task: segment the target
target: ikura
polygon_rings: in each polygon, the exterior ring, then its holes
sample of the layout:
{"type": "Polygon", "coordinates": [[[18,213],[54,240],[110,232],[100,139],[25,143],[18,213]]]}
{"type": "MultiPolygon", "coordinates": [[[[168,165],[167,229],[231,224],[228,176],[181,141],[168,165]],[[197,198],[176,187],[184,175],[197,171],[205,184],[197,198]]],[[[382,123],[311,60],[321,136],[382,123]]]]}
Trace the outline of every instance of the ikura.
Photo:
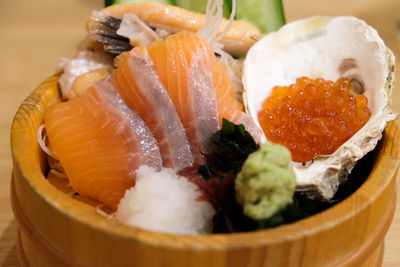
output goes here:
{"type": "Polygon", "coordinates": [[[363,95],[354,95],[350,93],[351,84],[349,79],[345,78],[341,78],[334,82],[325,80],[321,78],[313,79],[302,77],[296,80],[296,83],[289,86],[277,86],[273,88],[272,93],[264,102],[262,110],[258,114],[258,119],[267,139],[272,142],[286,146],[292,152],[292,160],[298,162],[303,162],[310,161],[318,155],[328,155],[332,153],[365,125],[371,115],[368,105],[368,99],[363,95]]]}

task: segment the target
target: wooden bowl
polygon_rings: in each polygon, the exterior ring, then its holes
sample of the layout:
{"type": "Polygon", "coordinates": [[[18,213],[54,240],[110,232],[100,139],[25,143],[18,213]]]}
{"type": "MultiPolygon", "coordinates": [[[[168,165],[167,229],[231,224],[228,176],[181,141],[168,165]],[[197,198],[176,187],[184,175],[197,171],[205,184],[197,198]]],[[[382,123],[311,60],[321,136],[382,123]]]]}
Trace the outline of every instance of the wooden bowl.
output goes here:
{"type": "Polygon", "coordinates": [[[400,159],[399,128],[396,122],[389,123],[385,130],[371,173],[361,187],[349,197],[337,205],[312,217],[290,224],[270,229],[244,233],[189,236],[159,233],[126,226],[106,219],[95,211],[94,205],[72,198],[68,194],[45,178],[44,174],[47,169],[47,159],[39,147],[36,139],[38,127],[42,123],[43,111],[49,102],[60,97],[56,81],[59,77],[55,75],[46,80],[23,102],[16,115],[12,126],[11,141],[14,168],[11,186],[13,211],[20,227],[18,245],[18,250],[21,263],[26,266],[176,266],[188,267],[201,266],[213,267],[256,266],[381,266],[383,254],[383,240],[392,220],[394,212],[396,195],[395,184],[400,159]]]}

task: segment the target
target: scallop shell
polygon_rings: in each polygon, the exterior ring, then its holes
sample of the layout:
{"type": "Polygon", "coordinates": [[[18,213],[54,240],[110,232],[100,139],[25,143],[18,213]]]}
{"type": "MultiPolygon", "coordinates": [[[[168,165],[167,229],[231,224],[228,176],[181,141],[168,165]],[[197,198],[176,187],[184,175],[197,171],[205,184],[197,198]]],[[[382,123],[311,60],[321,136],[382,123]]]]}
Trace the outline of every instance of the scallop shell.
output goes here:
{"type": "MultiPolygon", "coordinates": [[[[397,115],[390,109],[390,97],[394,82],[394,75],[395,61],[393,53],[387,48],[375,29],[358,18],[348,16],[338,17],[325,17],[317,16],[293,22],[286,25],[277,32],[269,34],[255,44],[249,51],[244,63],[243,81],[245,89],[243,97],[247,111],[258,124],[257,115],[262,106],[263,101],[269,96],[273,87],[277,85],[287,85],[295,83],[296,78],[303,76],[314,78],[321,77],[325,79],[336,81],[339,77],[348,77],[357,84],[355,93],[364,93],[368,99],[371,116],[368,122],[354,135],[331,155],[325,155],[317,156],[313,161],[304,164],[293,163],[297,178],[297,189],[327,200],[332,198],[337,190],[338,186],[346,180],[356,162],[375,147],[380,138],[387,122],[395,119],[397,115]]],[[[262,142],[267,141],[264,135],[262,142]]]]}

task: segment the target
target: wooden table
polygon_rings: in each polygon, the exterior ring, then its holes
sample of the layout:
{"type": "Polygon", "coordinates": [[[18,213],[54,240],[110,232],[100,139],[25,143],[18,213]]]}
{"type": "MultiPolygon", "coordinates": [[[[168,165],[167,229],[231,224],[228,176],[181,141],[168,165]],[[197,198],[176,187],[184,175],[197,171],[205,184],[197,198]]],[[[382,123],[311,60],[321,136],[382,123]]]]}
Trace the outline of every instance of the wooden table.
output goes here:
{"type": "MultiPolygon", "coordinates": [[[[0,266],[19,266],[15,246],[17,226],[11,210],[9,198],[9,188],[12,164],[9,146],[9,132],[13,116],[19,105],[29,93],[33,89],[48,76],[54,72],[61,56],[73,56],[78,43],[85,35],[84,24],[91,11],[102,7],[104,1],[98,0],[71,0],[67,1],[55,0],[17,0],[15,1],[0,1],[0,112],[0,228],[0,266]]],[[[363,19],[378,30],[382,37],[395,54],[400,55],[400,0],[326,0],[322,1],[310,0],[284,0],[287,20],[291,21],[295,19],[318,14],[325,15],[354,15],[363,19]]],[[[400,198],[398,198],[395,218],[386,239],[386,247],[383,267],[400,266],[400,198]]],[[[400,87],[396,86],[393,95],[393,106],[396,111],[400,111],[400,87]]],[[[400,81],[400,70],[395,77],[400,81]]],[[[395,64],[400,67],[398,59],[395,64]]]]}

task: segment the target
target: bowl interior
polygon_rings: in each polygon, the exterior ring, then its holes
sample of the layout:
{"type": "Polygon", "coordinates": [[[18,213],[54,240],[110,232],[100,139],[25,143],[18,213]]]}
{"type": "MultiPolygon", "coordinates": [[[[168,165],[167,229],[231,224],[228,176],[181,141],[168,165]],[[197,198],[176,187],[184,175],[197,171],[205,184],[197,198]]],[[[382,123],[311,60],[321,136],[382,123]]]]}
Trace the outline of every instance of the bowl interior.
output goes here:
{"type": "MultiPolygon", "coordinates": [[[[226,246],[236,247],[247,246],[254,246],[258,244],[277,244],[285,240],[300,238],[332,227],[332,223],[337,224],[362,211],[367,206],[376,199],[395,178],[399,164],[400,153],[399,138],[399,129],[396,122],[390,122],[385,129],[384,136],[378,147],[360,162],[353,172],[352,179],[357,179],[357,191],[338,204],[314,216],[289,224],[274,228],[250,232],[227,234],[219,234],[192,236],[185,236],[155,232],[127,226],[107,219],[95,210],[99,203],[80,196],[73,195],[71,189],[67,186],[68,182],[53,175],[46,176],[48,171],[47,158],[38,145],[37,140],[37,131],[43,119],[43,110],[50,104],[60,98],[57,85],[58,75],[53,75],[42,84],[26,99],[17,112],[12,126],[11,141],[14,163],[14,169],[20,170],[23,177],[34,190],[53,208],[61,214],[73,220],[78,221],[86,227],[108,232],[114,235],[147,243],[173,247],[190,247],[198,249],[226,246]],[[179,238],[179,242],[175,241],[179,238]]],[[[342,194],[346,194],[345,187],[342,194]]]]}

